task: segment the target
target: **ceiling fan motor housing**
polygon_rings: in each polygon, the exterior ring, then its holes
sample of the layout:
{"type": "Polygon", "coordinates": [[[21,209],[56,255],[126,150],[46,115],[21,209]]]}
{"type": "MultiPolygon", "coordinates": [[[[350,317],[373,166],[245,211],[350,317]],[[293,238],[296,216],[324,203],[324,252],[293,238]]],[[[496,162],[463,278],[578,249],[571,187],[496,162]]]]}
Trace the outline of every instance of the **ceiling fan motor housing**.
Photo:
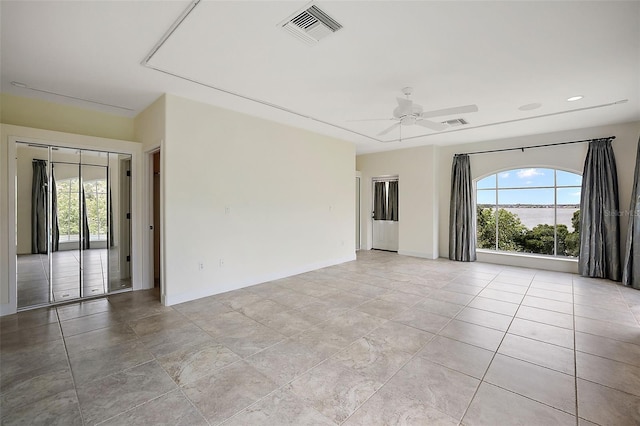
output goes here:
{"type": "Polygon", "coordinates": [[[403,108],[399,106],[394,109],[393,113],[395,118],[401,119],[407,117],[413,116],[413,118],[417,118],[423,111],[423,106],[413,103],[409,112],[403,108]]]}

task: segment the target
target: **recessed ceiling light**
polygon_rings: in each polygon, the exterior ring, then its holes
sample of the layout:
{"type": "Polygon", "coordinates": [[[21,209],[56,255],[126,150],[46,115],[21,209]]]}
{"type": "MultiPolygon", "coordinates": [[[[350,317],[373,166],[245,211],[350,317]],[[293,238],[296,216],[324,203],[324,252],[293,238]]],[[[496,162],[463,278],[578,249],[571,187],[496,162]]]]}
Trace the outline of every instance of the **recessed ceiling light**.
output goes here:
{"type": "Polygon", "coordinates": [[[567,99],[567,101],[571,102],[583,99],[583,96],[581,95],[576,95],[578,96],[573,96],[567,99]]]}
{"type": "Polygon", "coordinates": [[[518,108],[519,110],[523,111],[527,111],[536,109],[541,107],[543,105],[540,103],[531,103],[529,104],[523,105],[518,108]]]}

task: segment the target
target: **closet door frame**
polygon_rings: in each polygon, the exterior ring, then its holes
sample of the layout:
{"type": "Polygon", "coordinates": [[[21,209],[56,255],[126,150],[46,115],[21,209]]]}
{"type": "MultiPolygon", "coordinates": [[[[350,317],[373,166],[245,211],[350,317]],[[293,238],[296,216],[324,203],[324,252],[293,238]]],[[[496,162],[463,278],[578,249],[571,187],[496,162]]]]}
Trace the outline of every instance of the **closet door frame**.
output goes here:
{"type": "MultiPolygon", "coordinates": [[[[141,143],[95,137],[44,131],[44,133],[51,133],[52,137],[47,139],[30,137],[8,136],[6,152],[7,176],[7,242],[7,275],[3,277],[8,286],[8,303],[0,303],[0,315],[4,316],[18,312],[17,301],[17,276],[16,215],[17,143],[35,144],[45,146],[118,153],[131,155],[131,266],[132,288],[126,291],[146,289],[143,278],[149,272],[144,270],[142,258],[142,221],[140,196],[141,192],[141,181],[138,176],[140,174],[141,148],[141,143]]],[[[27,133],[36,133],[37,129],[15,127],[19,130],[23,129],[27,133]]]]}

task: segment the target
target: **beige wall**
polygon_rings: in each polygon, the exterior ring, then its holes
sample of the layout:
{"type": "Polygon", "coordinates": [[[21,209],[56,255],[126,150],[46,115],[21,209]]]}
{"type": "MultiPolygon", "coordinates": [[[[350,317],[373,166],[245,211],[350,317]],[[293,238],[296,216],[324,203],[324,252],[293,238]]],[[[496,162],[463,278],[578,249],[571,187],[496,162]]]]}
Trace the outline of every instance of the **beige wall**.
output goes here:
{"type": "Polygon", "coordinates": [[[144,152],[153,147],[160,146],[166,135],[166,96],[162,95],[144,110],[135,117],[134,124],[134,139],[142,143],[142,151],[144,152]]]}
{"type": "Polygon", "coordinates": [[[351,143],[181,98],[166,95],[166,140],[163,148],[164,214],[164,245],[166,302],[171,304],[233,289],[355,258],[355,207],[353,202],[355,186],[355,148],[351,143]]]}
{"type": "Polygon", "coordinates": [[[399,219],[398,223],[399,231],[398,241],[400,254],[429,258],[438,258],[437,231],[437,198],[436,169],[435,165],[436,151],[432,145],[410,149],[398,150],[357,156],[356,168],[361,174],[361,205],[362,249],[371,249],[372,225],[372,178],[376,177],[397,175],[399,179],[398,200],[399,219]]]}
{"type": "Polygon", "coordinates": [[[15,96],[2,93],[0,97],[0,123],[35,128],[121,140],[134,141],[134,119],[80,108],[72,106],[58,104],[36,99],[15,96]]]}

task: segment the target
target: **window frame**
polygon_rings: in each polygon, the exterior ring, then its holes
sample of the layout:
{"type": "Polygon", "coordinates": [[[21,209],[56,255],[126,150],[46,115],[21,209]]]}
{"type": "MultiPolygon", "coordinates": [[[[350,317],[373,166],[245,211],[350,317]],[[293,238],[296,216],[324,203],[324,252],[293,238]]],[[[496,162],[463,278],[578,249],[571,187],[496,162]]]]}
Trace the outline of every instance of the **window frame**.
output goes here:
{"type": "MultiPolygon", "coordinates": [[[[478,243],[476,240],[476,250],[487,253],[495,253],[523,255],[526,256],[542,256],[557,259],[578,259],[576,257],[558,254],[558,233],[557,229],[558,211],[558,189],[565,189],[576,188],[581,189],[581,185],[564,185],[558,186],[557,171],[579,175],[582,181],[582,174],[578,171],[552,166],[542,166],[526,165],[513,168],[503,169],[486,174],[473,180],[474,212],[476,212],[478,207],[478,191],[494,191],[495,196],[494,213],[496,215],[495,242],[494,248],[491,249],[478,247],[478,243]],[[504,190],[533,190],[545,190],[549,189],[553,190],[553,227],[554,233],[553,254],[549,254],[503,250],[499,249],[499,216],[497,213],[500,207],[499,200],[499,191],[504,190]],[[499,187],[499,177],[500,173],[520,171],[525,169],[532,169],[553,170],[553,186],[547,186],[499,187]],[[495,176],[495,182],[493,187],[489,188],[478,188],[478,182],[492,176],[495,176]]],[[[580,203],[578,203],[578,210],[580,210],[580,203]]]]}

